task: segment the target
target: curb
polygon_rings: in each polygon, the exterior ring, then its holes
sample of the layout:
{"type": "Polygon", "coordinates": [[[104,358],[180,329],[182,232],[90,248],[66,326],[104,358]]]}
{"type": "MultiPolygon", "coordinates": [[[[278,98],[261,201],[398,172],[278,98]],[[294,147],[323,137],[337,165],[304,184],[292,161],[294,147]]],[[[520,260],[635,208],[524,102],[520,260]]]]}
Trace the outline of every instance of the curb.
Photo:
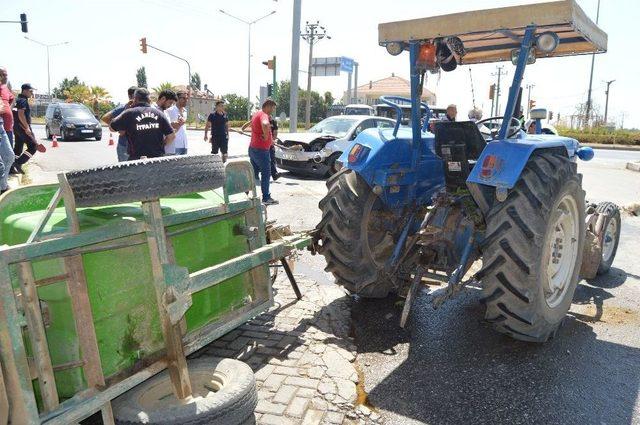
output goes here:
{"type": "Polygon", "coordinates": [[[586,144],[580,143],[580,146],[586,146],[590,147],[594,149],[613,150],[639,151],[640,151],[640,146],[636,145],[624,145],[614,144],[610,145],[598,144],[586,144]]]}
{"type": "Polygon", "coordinates": [[[628,162],[626,165],[626,169],[633,171],[635,171],[640,172],[640,161],[637,161],[633,162],[628,162]]]}

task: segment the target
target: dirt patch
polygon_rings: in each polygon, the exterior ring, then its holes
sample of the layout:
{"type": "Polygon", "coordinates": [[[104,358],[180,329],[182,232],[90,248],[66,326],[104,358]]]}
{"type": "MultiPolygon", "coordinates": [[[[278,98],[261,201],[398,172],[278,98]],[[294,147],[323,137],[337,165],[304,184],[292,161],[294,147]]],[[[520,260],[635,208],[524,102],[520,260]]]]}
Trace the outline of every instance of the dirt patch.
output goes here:
{"type": "Polygon", "coordinates": [[[589,323],[593,323],[597,322],[611,324],[640,324],[640,312],[627,308],[617,307],[615,306],[603,307],[590,304],[589,305],[577,306],[572,307],[572,311],[569,313],[581,321],[589,323]]]}
{"type": "Polygon", "coordinates": [[[355,361],[354,366],[357,372],[358,378],[358,382],[356,388],[357,394],[356,405],[363,405],[371,409],[375,409],[375,407],[371,404],[369,399],[368,394],[365,389],[364,381],[365,381],[364,373],[359,366],[355,361]]]}

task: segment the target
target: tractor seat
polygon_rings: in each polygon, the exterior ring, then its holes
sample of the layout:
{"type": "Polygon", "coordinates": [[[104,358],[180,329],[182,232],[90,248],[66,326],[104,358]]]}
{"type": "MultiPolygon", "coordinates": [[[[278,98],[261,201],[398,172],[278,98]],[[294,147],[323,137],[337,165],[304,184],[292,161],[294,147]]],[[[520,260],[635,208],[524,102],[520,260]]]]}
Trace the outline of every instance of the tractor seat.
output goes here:
{"type": "Polygon", "coordinates": [[[472,121],[452,122],[443,121],[435,123],[435,136],[434,145],[436,154],[444,161],[445,171],[445,180],[448,188],[453,189],[465,187],[466,180],[473,167],[487,144],[476,125],[472,121]]]}

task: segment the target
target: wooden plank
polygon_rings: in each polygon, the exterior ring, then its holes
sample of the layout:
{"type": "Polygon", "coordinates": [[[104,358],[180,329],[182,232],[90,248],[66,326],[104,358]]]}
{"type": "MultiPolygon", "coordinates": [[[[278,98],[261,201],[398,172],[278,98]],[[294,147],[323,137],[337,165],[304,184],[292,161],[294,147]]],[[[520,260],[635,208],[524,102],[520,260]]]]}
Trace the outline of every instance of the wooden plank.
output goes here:
{"type": "Polygon", "coordinates": [[[16,302],[11,284],[11,279],[7,263],[0,263],[0,361],[4,370],[4,382],[11,408],[9,412],[9,417],[12,424],[29,424],[38,423],[38,412],[33,390],[22,332],[23,317],[18,313],[16,302]]]}
{"type": "Polygon", "coordinates": [[[63,173],[59,173],[58,178],[60,185],[60,189],[62,197],[64,201],[64,205],[66,212],[67,224],[70,231],[75,234],[79,233],[80,229],[79,223],[79,219],[76,210],[76,206],[75,197],[69,184],[66,175],[63,173]]]}
{"type": "Polygon", "coordinates": [[[65,281],[69,278],[69,275],[66,273],[59,275],[53,276],[46,278],[35,280],[34,284],[35,282],[36,287],[46,286],[55,283],[65,281]]]}
{"type": "Polygon", "coordinates": [[[172,325],[165,306],[174,301],[175,297],[166,284],[164,277],[163,265],[170,264],[170,260],[163,220],[159,201],[142,201],[143,212],[147,226],[147,236],[154,280],[154,284],[165,344],[167,353],[168,371],[172,382],[175,395],[178,399],[185,399],[192,394],[191,385],[182,343],[182,334],[180,324],[172,325]]]}
{"type": "Polygon", "coordinates": [[[59,403],[53,370],[43,321],[32,267],[30,263],[26,262],[22,262],[18,264],[18,272],[25,314],[28,326],[28,333],[38,378],[39,387],[45,411],[53,410],[59,403]]]}
{"type": "Polygon", "coordinates": [[[57,410],[41,417],[41,423],[48,425],[66,425],[72,423],[76,423],[88,416],[110,401],[139,384],[145,381],[165,369],[168,364],[164,361],[158,361],[150,366],[101,391],[94,389],[89,389],[78,393],[70,399],[64,401],[57,410]]]}
{"type": "Polygon", "coordinates": [[[53,367],[54,372],[56,372],[73,369],[85,366],[85,362],[82,360],[79,361],[73,361],[61,364],[55,365],[53,367]]]}
{"type": "Polygon", "coordinates": [[[49,204],[43,215],[39,220],[36,226],[28,238],[26,243],[30,243],[37,239],[60,201],[62,196],[62,190],[58,189],[49,204]]]}

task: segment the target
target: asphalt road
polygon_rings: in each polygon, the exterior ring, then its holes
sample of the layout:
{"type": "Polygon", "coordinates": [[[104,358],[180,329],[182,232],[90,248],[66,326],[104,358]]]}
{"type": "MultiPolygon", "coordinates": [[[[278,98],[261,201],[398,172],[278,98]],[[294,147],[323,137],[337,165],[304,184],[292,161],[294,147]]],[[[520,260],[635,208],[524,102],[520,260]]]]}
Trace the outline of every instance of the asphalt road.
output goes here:
{"type": "MultiPolygon", "coordinates": [[[[431,306],[429,293],[422,291],[417,298],[406,331],[398,327],[401,300],[391,299],[376,301],[356,299],[353,311],[353,328],[359,352],[358,359],[370,405],[391,424],[461,424],[640,424],[640,305],[640,263],[637,259],[640,246],[640,218],[624,215],[621,241],[612,272],[594,281],[579,283],[570,313],[556,338],[543,345],[522,343],[496,333],[483,322],[478,289],[471,288],[435,312],[431,306]]],[[[623,169],[627,161],[640,159],[640,152],[597,150],[594,161],[578,164],[588,199],[595,202],[610,200],[622,206],[640,203],[640,173],[623,169]]],[[[267,208],[269,216],[298,230],[313,229],[321,216],[316,204],[327,193],[324,182],[285,174],[272,187],[272,194],[281,204],[267,208]]],[[[60,142],[60,147],[35,155],[28,172],[34,183],[54,181],[56,172],[110,164],[116,161],[115,147],[107,145],[108,135],[106,131],[101,142],[60,142]]],[[[295,269],[323,284],[331,284],[333,277],[323,271],[324,259],[304,253],[300,257],[295,269]]],[[[248,138],[235,134],[230,139],[230,156],[238,159],[246,156],[248,138]]],[[[209,153],[201,131],[189,131],[190,153],[209,153]]],[[[35,126],[38,137],[44,138],[43,126],[35,126]]]]}

